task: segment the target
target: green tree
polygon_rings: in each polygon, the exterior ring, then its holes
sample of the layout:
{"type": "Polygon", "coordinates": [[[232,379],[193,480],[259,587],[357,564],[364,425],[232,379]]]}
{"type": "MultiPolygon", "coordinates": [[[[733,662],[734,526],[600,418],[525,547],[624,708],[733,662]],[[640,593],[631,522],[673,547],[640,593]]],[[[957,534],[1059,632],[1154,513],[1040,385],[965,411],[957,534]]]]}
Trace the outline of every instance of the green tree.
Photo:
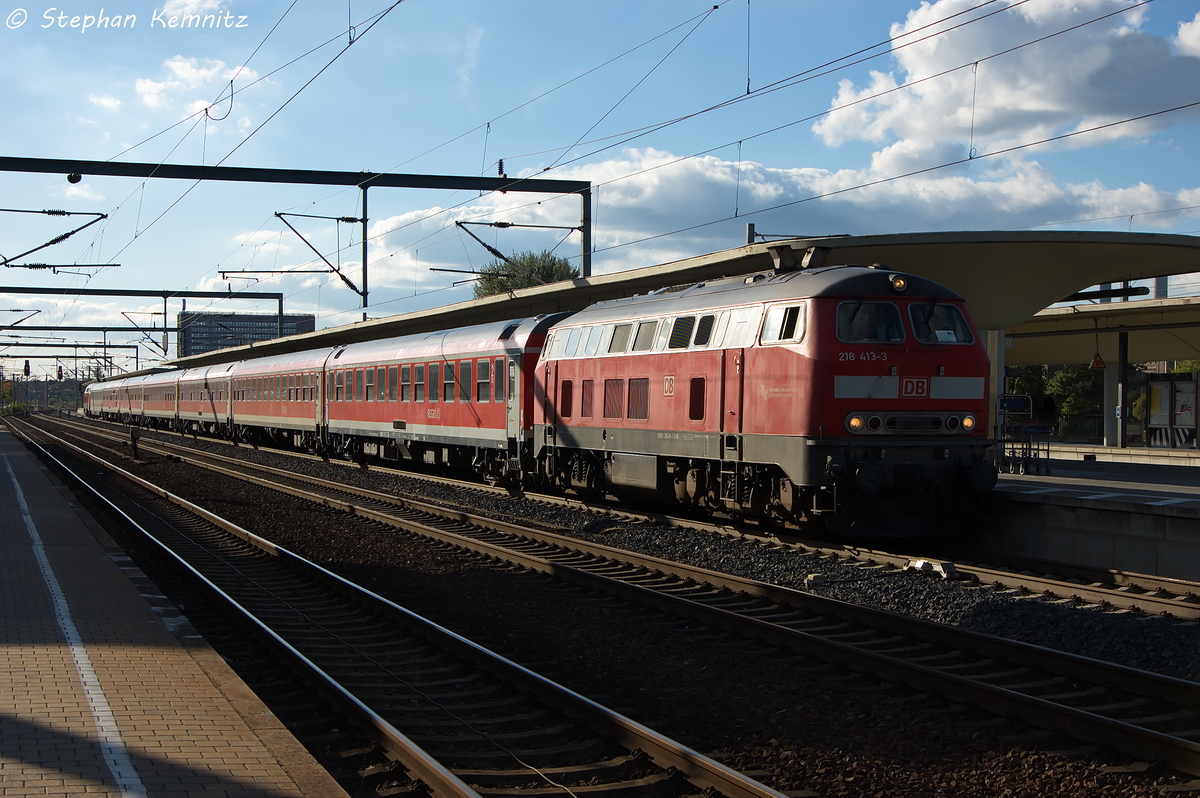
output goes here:
{"type": "Polygon", "coordinates": [[[1060,367],[1047,383],[1047,391],[1052,394],[1061,413],[1075,415],[1102,413],[1104,396],[1104,370],[1092,370],[1085,364],[1071,364],[1060,367]]]}
{"type": "Polygon", "coordinates": [[[1171,371],[1174,373],[1183,373],[1200,372],[1200,360],[1184,360],[1176,361],[1174,366],[1171,371]]]}
{"type": "Polygon", "coordinates": [[[579,276],[579,271],[564,258],[545,250],[540,253],[528,251],[511,255],[508,262],[496,259],[480,268],[480,279],[474,283],[474,295],[477,299],[518,289],[574,279],[579,276]]]}
{"type": "Polygon", "coordinates": [[[1047,382],[1045,374],[1045,367],[1041,365],[1027,365],[1021,367],[1021,372],[1018,376],[1011,378],[1010,387],[1012,393],[1028,395],[1032,399],[1033,408],[1035,412],[1042,407],[1047,391],[1047,382]]]}

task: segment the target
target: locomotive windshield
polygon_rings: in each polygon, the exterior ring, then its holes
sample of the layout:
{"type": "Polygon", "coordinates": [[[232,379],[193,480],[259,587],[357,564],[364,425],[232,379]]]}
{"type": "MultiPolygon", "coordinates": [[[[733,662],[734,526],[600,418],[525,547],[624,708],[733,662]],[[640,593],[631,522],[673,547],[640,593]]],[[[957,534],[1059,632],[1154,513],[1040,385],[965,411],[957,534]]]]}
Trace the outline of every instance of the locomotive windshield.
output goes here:
{"type": "Polygon", "coordinates": [[[958,307],[950,304],[924,303],[912,303],[909,308],[910,316],[917,341],[927,344],[970,344],[975,341],[971,330],[958,307]]]}
{"type": "Polygon", "coordinates": [[[905,339],[899,307],[890,302],[858,300],[839,304],[837,311],[837,336],[839,340],[849,343],[898,343],[905,339]]]}

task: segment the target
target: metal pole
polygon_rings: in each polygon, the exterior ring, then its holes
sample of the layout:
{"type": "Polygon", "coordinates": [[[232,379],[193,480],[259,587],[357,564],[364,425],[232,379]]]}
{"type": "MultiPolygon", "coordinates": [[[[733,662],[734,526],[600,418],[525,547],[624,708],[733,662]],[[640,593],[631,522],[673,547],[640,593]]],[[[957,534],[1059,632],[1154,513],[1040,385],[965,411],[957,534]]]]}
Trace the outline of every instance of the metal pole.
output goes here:
{"type": "Polygon", "coordinates": [[[361,217],[362,231],[362,297],[363,321],[367,321],[368,293],[368,187],[365,183],[362,187],[362,213],[361,217]]]}
{"type": "Polygon", "coordinates": [[[167,320],[168,318],[168,303],[167,296],[164,292],[163,299],[163,314],[164,318],[163,341],[162,347],[163,349],[164,357],[168,357],[168,349],[169,343],[167,330],[168,324],[167,320]]]}
{"type": "Polygon", "coordinates": [[[1119,448],[1126,448],[1127,442],[1128,417],[1130,412],[1127,402],[1128,398],[1128,331],[1120,331],[1118,335],[1118,405],[1119,416],[1118,423],[1119,448]]]}
{"type": "Polygon", "coordinates": [[[591,188],[580,190],[581,204],[581,258],[580,265],[581,277],[590,278],[592,273],[591,257],[592,253],[592,213],[591,188]]]}
{"type": "Polygon", "coordinates": [[[277,312],[277,338],[282,337],[282,323],[284,310],[283,307],[283,299],[282,295],[278,301],[277,312]]]}

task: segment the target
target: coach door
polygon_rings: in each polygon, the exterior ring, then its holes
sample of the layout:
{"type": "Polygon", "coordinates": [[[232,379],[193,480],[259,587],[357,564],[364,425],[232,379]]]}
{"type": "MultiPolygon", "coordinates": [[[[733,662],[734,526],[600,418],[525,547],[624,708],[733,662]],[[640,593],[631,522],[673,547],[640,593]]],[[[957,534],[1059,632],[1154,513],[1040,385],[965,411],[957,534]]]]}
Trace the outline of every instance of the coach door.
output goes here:
{"type": "Polygon", "coordinates": [[[506,436],[509,442],[509,458],[516,458],[519,454],[519,445],[521,434],[521,399],[522,387],[519,383],[518,376],[519,372],[517,359],[510,357],[507,361],[506,398],[506,436]]]}

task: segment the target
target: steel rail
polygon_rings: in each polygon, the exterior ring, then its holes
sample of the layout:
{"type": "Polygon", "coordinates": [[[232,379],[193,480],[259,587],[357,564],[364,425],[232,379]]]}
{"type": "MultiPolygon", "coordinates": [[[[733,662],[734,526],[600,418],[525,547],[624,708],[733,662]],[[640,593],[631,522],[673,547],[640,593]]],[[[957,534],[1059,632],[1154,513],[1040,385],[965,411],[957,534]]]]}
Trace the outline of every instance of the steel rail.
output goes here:
{"type": "MultiPolygon", "coordinates": [[[[320,576],[335,588],[361,599],[365,598],[399,618],[405,625],[422,629],[441,644],[556,706],[631,750],[643,750],[660,768],[675,768],[690,782],[702,788],[715,790],[730,798],[786,798],[782,794],[693,750],[491,651],[319,566],[294,553],[229,522],[97,456],[45,432],[41,432],[151,492],[200,516],[251,544],[320,576]]],[[[358,512],[367,517],[375,516],[375,512],[358,512]]]]}
{"type": "MultiPolygon", "coordinates": [[[[397,518],[395,512],[242,474],[240,478],[368,518],[585,585],[803,653],[819,652],[818,656],[979,705],[1002,714],[1016,714],[1036,725],[1060,728],[1077,737],[1114,746],[1139,757],[1160,758],[1189,773],[1200,774],[1200,744],[1141,726],[925,665],[723,609],[700,604],[684,596],[599,573],[540,554],[519,551],[442,529],[417,520],[397,518]]],[[[1200,707],[1200,684],[887,612],[608,547],[534,529],[513,532],[513,526],[438,507],[437,514],[580,552],[697,583],[713,585],[828,616],[1019,663],[1148,696],[1163,698],[1189,708],[1200,707]]],[[[323,482],[336,492],[369,494],[369,500],[401,507],[410,503],[400,498],[282,472],[290,481],[323,482]]],[[[234,470],[208,466],[238,476],[234,470]]]]}

